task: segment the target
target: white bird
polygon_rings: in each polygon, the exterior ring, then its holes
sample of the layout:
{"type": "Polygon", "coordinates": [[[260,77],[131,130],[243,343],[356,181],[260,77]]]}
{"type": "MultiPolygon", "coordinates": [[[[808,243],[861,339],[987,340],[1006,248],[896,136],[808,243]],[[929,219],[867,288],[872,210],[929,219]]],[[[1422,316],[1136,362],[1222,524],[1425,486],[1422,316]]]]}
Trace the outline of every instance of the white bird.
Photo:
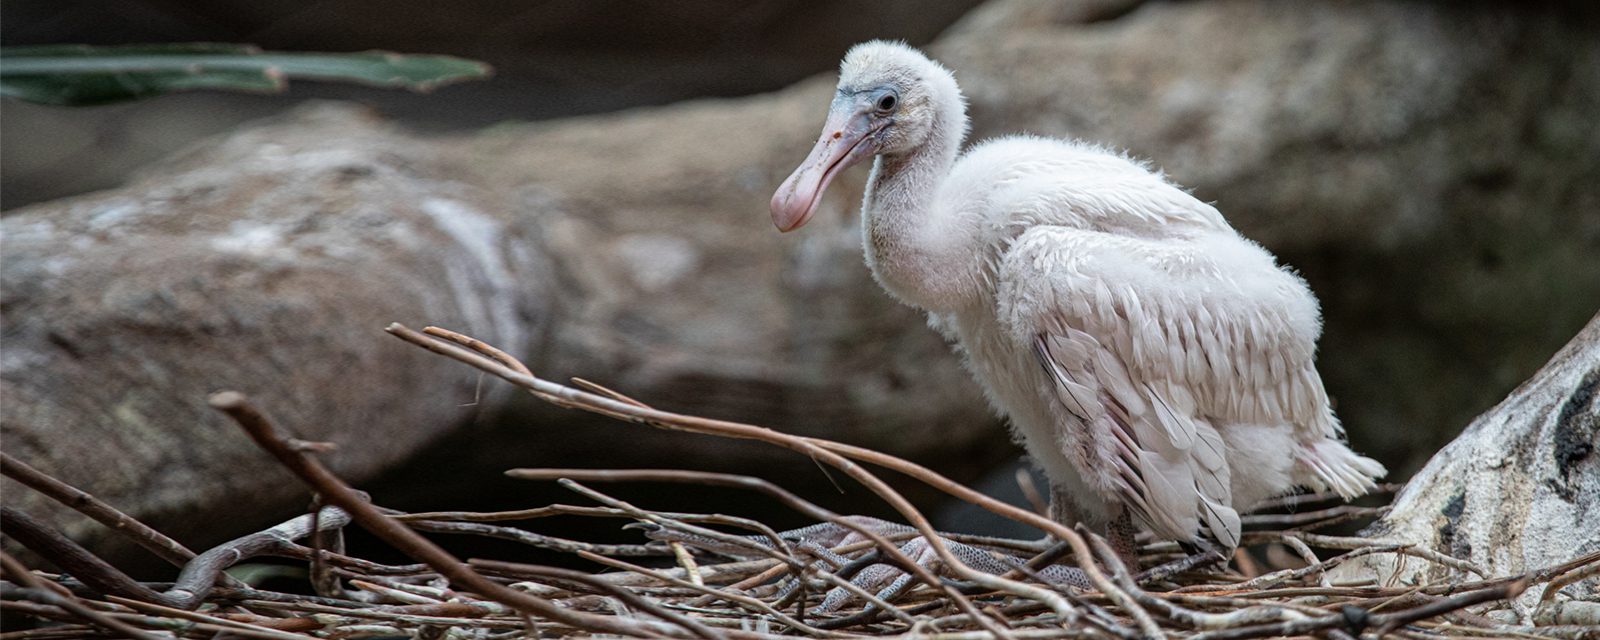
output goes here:
{"type": "Polygon", "coordinates": [[[1318,303],[1302,278],[1276,264],[1274,256],[1233,229],[1218,212],[1136,160],[1087,143],[1018,135],[991,140],[960,153],[969,126],[963,97],[951,71],[904,44],[876,41],[855,46],[843,59],[837,90],[820,140],[772,198],[772,219],[780,231],[792,231],[810,220],[829,181],[852,164],[875,158],[861,214],[865,258],[877,281],[896,299],[928,312],[931,324],[952,339],[974,377],[1052,484],[1052,516],[1068,525],[1079,522],[1108,533],[1121,555],[1130,556],[1135,522],[1164,539],[1200,543],[1208,536],[1230,551],[1240,541],[1240,511],[1300,486],[1337,492],[1348,499],[1372,490],[1383,465],[1349,450],[1313,362],[1321,325],[1318,303]]]}

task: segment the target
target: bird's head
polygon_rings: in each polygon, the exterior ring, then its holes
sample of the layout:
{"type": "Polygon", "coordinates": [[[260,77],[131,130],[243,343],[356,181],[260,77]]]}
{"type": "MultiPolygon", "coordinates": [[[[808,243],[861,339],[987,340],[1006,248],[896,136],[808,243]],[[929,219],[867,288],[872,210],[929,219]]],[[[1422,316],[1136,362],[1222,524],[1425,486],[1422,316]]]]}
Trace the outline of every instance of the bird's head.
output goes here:
{"type": "Polygon", "coordinates": [[[909,154],[924,143],[935,128],[945,124],[940,116],[951,108],[964,109],[960,92],[950,71],[904,43],[873,41],[853,46],[841,64],[839,82],[821,136],[806,159],[780,187],[770,203],[773,222],[780,231],[788,232],[805,224],[814,213],[827,186],[843,170],[873,156],[909,154]]]}

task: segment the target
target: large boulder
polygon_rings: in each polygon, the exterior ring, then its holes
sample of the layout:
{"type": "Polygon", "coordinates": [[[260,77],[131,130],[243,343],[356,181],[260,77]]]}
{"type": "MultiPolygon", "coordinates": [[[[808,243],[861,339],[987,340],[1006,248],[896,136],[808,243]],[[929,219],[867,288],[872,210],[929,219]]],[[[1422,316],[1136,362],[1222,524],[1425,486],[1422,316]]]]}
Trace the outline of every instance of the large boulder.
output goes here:
{"type": "MultiPolygon", "coordinates": [[[[521,355],[542,375],[590,377],[659,406],[847,440],[968,475],[1016,453],[951,354],[920,317],[881,294],[861,262],[855,212],[864,175],[846,175],[806,231],[780,237],[766,220],[767,197],[816,136],[833,81],[821,76],[780,92],[426,138],[403,133],[351,107],[321,105],[196,148],[117,190],[25,208],[5,217],[3,405],[0,414],[7,451],[180,534],[210,539],[269,518],[301,492],[203,407],[204,393],[226,385],[255,395],[288,426],[343,445],[333,460],[358,481],[427,450],[408,483],[459,500],[461,487],[510,465],[689,465],[759,472],[785,484],[828,483],[809,460],[761,447],[608,424],[477,388],[478,376],[380,336],[386,322],[435,323],[472,333],[521,355]]],[[[1586,124],[1600,105],[1600,39],[1585,18],[1553,10],[1372,2],[1289,7],[1265,0],[1195,3],[1088,3],[1060,12],[1013,0],[986,5],[931,47],[964,82],[979,136],[1020,131],[1095,139],[1150,158],[1304,273],[1324,300],[1328,330],[1321,366],[1357,446],[1403,468],[1421,460],[1576,331],[1600,300],[1600,132],[1586,124]]],[[[36,511],[38,499],[7,485],[4,500],[36,511]]]]}
{"type": "MultiPolygon", "coordinates": [[[[441,170],[410,150],[407,139],[356,109],[334,107],[245,131],[198,151],[121,189],[30,208],[4,218],[3,304],[6,343],[0,357],[1,418],[6,452],[187,539],[211,540],[304,505],[304,493],[204,401],[208,393],[223,388],[244,389],[304,438],[337,442],[345,451],[331,458],[342,472],[364,479],[406,458],[471,414],[458,400],[473,394],[473,384],[426,355],[376,337],[388,321],[452,323],[522,351],[538,330],[540,310],[522,305],[542,298],[538,282],[518,282],[517,276],[536,271],[514,247],[529,242],[487,212],[492,206],[481,189],[443,178],[441,170]]],[[[5,502],[32,511],[43,508],[41,497],[7,481],[5,502]]],[[[72,533],[102,532],[59,508],[50,513],[72,533]]]]}
{"type": "MultiPolygon", "coordinates": [[[[1467,561],[1491,576],[1513,576],[1554,567],[1600,551],[1600,531],[1593,525],[1600,520],[1600,401],[1600,315],[1531,378],[1493,409],[1482,415],[1426,465],[1397,496],[1391,510],[1361,533],[1390,543],[1424,547],[1467,561]]],[[[1442,584],[1476,578],[1463,570],[1394,554],[1371,554],[1337,567],[1335,580],[1372,579],[1379,583],[1409,585],[1442,584]]],[[[1592,602],[1600,588],[1600,578],[1590,577],[1562,590],[1563,597],[1545,593],[1546,584],[1537,584],[1519,599],[1530,611],[1544,601],[1539,623],[1600,625],[1600,605],[1592,602]],[[1567,597],[1591,602],[1567,605],[1567,597]]]]}

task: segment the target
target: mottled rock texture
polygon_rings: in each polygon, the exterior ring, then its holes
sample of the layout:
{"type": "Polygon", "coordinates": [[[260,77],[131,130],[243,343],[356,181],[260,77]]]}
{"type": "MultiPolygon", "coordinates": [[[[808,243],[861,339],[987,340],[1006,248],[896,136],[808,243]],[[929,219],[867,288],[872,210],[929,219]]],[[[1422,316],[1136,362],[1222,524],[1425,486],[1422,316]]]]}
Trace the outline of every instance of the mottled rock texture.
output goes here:
{"type": "MultiPolygon", "coordinates": [[[[1539,371],[1498,405],[1478,418],[1411,480],[1383,519],[1362,532],[1369,537],[1434,549],[1471,562],[1495,576],[1513,575],[1554,566],[1600,550],[1600,467],[1600,320],[1599,316],[1539,371]]],[[[1391,555],[1371,555],[1338,568],[1338,578],[1374,578],[1385,584],[1430,584],[1473,578],[1452,568],[1391,555]]],[[[1588,624],[1600,624],[1593,601],[1600,581],[1592,578],[1565,588],[1559,602],[1570,596],[1591,601],[1588,605],[1573,605],[1571,616],[1585,610],[1588,624]]],[[[1541,584],[1521,598],[1530,608],[1547,597],[1541,584]]]]}

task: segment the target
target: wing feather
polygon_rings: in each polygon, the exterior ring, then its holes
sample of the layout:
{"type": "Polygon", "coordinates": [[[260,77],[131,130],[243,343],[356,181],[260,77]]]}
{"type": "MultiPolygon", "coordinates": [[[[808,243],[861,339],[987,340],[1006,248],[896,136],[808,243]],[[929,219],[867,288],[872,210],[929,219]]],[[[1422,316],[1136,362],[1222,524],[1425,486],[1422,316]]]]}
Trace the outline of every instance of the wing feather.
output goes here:
{"type": "Polygon", "coordinates": [[[1201,502],[1209,530],[1216,539],[1227,548],[1232,549],[1238,546],[1242,531],[1242,519],[1236,510],[1228,506],[1217,503],[1209,499],[1203,498],[1201,502]]]}
{"type": "Polygon", "coordinates": [[[1232,501],[1228,449],[1216,425],[1270,421],[1316,432],[1336,429],[1310,358],[1317,330],[1314,302],[1302,305],[1313,317],[1296,323],[1272,296],[1303,291],[1293,275],[1278,270],[1260,248],[1234,236],[1230,249],[1258,253],[1260,273],[1218,277],[1221,268],[1206,261],[1210,253],[1194,247],[1071,228],[1040,226],[1023,232],[1001,264],[999,297],[1002,319],[1018,340],[1029,344],[1053,383],[1051,395],[1086,427],[1111,437],[1109,475],[1137,516],[1160,535],[1185,540],[1204,530],[1228,548],[1238,544],[1241,518],[1232,501]]]}

